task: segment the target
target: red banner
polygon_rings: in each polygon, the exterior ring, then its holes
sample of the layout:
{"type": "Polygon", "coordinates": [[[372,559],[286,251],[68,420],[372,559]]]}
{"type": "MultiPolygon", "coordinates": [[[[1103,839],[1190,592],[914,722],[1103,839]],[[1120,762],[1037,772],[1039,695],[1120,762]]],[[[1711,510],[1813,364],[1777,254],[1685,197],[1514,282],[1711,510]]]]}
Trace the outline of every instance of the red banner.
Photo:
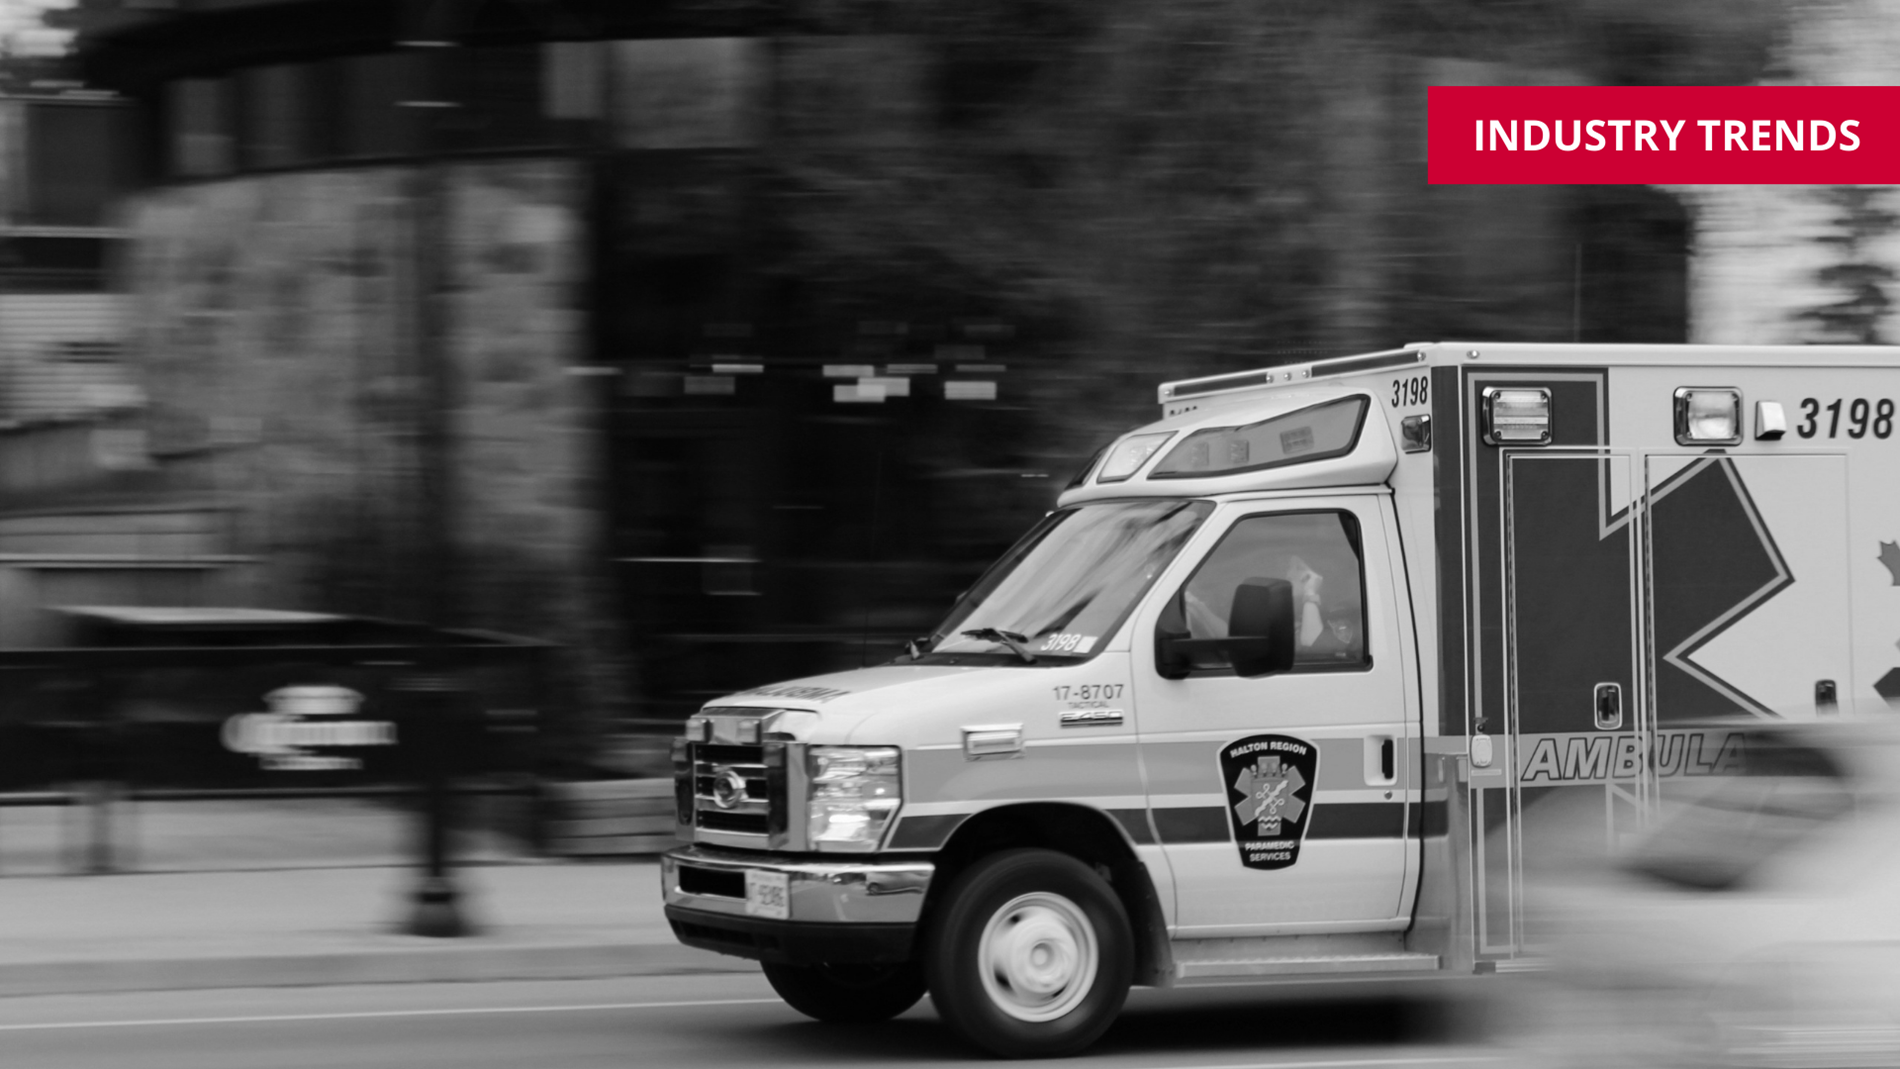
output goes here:
{"type": "Polygon", "coordinates": [[[1428,181],[1435,184],[1900,184],[1900,87],[1438,87],[1428,88],[1428,181]]]}

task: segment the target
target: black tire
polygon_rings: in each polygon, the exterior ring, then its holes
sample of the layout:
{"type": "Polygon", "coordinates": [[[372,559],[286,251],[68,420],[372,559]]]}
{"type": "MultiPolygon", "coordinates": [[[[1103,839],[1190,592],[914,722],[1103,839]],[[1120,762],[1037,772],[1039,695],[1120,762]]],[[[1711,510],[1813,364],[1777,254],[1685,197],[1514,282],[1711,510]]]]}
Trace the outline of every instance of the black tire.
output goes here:
{"type": "Polygon", "coordinates": [[[1133,936],[1127,913],[1116,893],[1091,867],[1067,855],[1039,849],[1015,849],[986,857],[961,874],[946,890],[925,935],[925,970],[935,1008],[961,1035],[993,1055],[1010,1058],[1063,1056],[1079,1052],[1097,1039],[1119,1014],[1133,977],[1133,936]]]}
{"type": "Polygon", "coordinates": [[[826,1023],[855,1024],[882,1022],[898,1016],[916,1004],[926,992],[922,970],[914,963],[892,964],[825,964],[802,966],[763,963],[763,972],[773,988],[788,1005],[805,1015],[826,1023]]]}

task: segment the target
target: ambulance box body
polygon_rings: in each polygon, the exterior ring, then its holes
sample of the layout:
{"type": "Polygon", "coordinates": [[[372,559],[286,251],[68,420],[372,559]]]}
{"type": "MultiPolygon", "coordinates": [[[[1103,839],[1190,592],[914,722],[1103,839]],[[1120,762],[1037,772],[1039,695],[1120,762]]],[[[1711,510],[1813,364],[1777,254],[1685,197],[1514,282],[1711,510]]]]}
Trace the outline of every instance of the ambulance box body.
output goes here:
{"type": "Polygon", "coordinates": [[[928,642],[888,665],[757,688],[708,703],[675,753],[681,839],[662,867],[669,920],[684,943],[758,959],[793,1006],[827,1020],[890,1016],[928,990],[951,1025],[996,1054],[1075,1051],[1111,1021],[1128,986],[1509,971],[1527,956],[1523,858],[1540,844],[1539,803],[1556,792],[1592,792],[1608,844],[1637,827],[1677,783],[1743,768],[1742,732],[1723,718],[1821,719],[1900,701],[1900,461],[1900,350],[1888,348],[1437,344],[1162,385],[1162,419],[1118,438],[1064,492],[1055,508],[968,591],[928,642]]]}

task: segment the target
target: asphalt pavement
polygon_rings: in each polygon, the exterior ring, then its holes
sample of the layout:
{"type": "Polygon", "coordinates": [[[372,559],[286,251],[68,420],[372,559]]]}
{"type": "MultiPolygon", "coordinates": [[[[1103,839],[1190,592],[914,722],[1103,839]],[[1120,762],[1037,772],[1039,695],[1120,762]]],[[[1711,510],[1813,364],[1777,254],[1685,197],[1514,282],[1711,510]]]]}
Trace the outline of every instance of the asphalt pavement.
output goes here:
{"type": "Polygon", "coordinates": [[[4,878],[0,889],[0,996],[81,992],[459,980],[556,979],[727,971],[756,972],[750,962],[681,947],[663,918],[657,860],[637,859],[612,862],[499,862],[463,866],[455,872],[464,914],[475,930],[470,936],[438,940],[403,933],[419,875],[413,866],[373,866],[4,878]]]}
{"type": "MultiPolygon", "coordinates": [[[[340,806],[324,812],[142,813],[136,836],[138,871],[101,875],[22,875],[60,870],[53,827],[35,856],[26,818],[12,814],[0,844],[0,1066],[34,1069],[371,1066],[560,1069],[571,1066],[869,1066],[994,1064],[941,1027],[927,1000],[894,1022],[853,1028],[820,1025],[791,1011],[773,994],[754,963],[680,947],[663,919],[657,860],[541,861],[470,843],[455,874],[474,935],[434,940],[403,933],[418,872],[401,858],[408,827],[400,814],[340,806]]],[[[1238,989],[1133,993],[1125,1016],[1075,1065],[1130,1069],[1317,1069],[1494,1064],[1511,1056],[1464,1039],[1440,1005],[1424,998],[1361,994],[1354,1002],[1320,989],[1289,1002],[1286,992],[1238,989]]]]}
{"type": "MultiPolygon", "coordinates": [[[[968,1066],[997,1064],[958,1042],[938,1021],[927,1000],[895,1021],[871,1026],[831,1026],[809,1021],[782,1005],[757,973],[559,981],[429,984],[25,997],[0,1000],[0,1062],[36,1069],[230,1069],[400,1066],[406,1069],[583,1069],[587,1067],[968,1066]]],[[[1066,1063],[1083,1069],[1328,1069],[1488,1066],[1517,1063],[1509,1052],[1446,1036],[1440,1020],[1416,1003],[1395,1000],[1278,1002],[1256,988],[1134,993],[1122,1018],[1093,1049],[1066,1063]]]]}

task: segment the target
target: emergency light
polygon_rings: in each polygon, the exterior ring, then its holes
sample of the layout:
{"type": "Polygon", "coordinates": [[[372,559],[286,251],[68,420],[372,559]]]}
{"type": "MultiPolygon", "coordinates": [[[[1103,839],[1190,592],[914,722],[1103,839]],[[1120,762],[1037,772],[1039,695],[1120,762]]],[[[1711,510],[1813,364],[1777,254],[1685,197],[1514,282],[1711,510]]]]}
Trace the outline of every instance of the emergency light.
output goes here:
{"type": "Polygon", "coordinates": [[[1741,394],[1738,389],[1685,387],[1674,392],[1674,416],[1675,438],[1679,445],[1737,445],[1742,441],[1741,394]]]}
{"type": "Polygon", "coordinates": [[[1550,411],[1550,390],[1542,388],[1513,388],[1489,387],[1482,392],[1483,438],[1486,445],[1545,445],[1551,442],[1550,411]]]}

